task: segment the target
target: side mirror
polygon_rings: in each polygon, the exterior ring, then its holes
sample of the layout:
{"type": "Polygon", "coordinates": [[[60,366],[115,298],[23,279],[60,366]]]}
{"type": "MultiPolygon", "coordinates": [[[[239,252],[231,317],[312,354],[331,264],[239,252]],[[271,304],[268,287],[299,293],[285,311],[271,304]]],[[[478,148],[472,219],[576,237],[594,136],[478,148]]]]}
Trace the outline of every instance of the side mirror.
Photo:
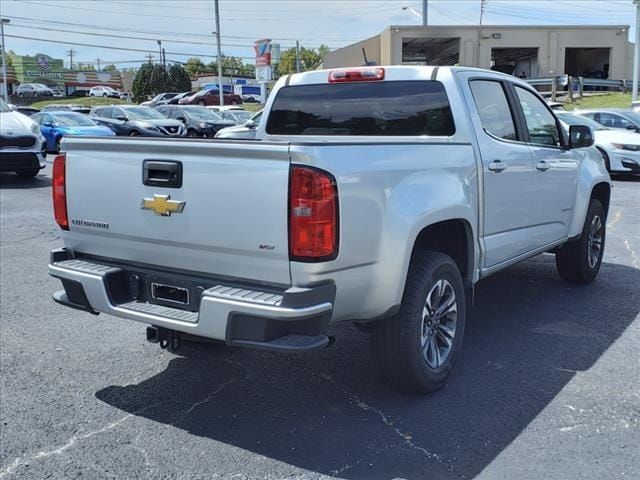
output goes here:
{"type": "Polygon", "coordinates": [[[590,127],[585,125],[571,125],[569,131],[569,148],[582,148],[589,147],[593,145],[594,141],[593,133],[590,127]]]}
{"type": "Polygon", "coordinates": [[[121,121],[126,122],[128,121],[128,118],[125,116],[117,116],[116,119],[121,121]]]}
{"type": "Polygon", "coordinates": [[[176,117],[176,120],[181,121],[179,122],[185,123],[187,122],[186,118],[183,116],[178,116],[180,117],[176,117]]]}
{"type": "Polygon", "coordinates": [[[248,120],[242,125],[247,128],[252,129],[256,128],[256,125],[254,120],[248,120]]]}

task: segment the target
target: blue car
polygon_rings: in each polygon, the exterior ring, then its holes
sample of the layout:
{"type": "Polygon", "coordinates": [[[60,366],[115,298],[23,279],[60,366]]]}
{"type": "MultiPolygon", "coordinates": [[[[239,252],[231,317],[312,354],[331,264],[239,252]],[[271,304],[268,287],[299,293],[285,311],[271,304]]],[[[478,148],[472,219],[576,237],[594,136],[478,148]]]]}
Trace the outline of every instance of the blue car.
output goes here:
{"type": "Polygon", "coordinates": [[[46,147],[48,152],[60,152],[60,142],[65,135],[107,136],[115,135],[113,131],[107,127],[99,125],[86,115],[70,111],[54,111],[50,112],[42,112],[32,115],[31,118],[40,124],[41,132],[46,140],[46,147]]]}

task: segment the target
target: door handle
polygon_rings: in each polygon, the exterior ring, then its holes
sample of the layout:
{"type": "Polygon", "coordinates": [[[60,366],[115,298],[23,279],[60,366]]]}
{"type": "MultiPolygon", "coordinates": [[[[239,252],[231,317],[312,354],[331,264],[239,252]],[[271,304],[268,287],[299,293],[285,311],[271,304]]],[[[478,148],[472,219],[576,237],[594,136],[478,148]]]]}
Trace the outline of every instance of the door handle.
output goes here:
{"type": "Polygon", "coordinates": [[[536,164],[536,169],[543,172],[548,170],[551,168],[551,164],[546,161],[542,160],[536,164]]]}
{"type": "Polygon", "coordinates": [[[507,166],[504,162],[497,160],[495,160],[489,164],[488,168],[489,170],[497,173],[501,172],[507,168],[507,166]]]}

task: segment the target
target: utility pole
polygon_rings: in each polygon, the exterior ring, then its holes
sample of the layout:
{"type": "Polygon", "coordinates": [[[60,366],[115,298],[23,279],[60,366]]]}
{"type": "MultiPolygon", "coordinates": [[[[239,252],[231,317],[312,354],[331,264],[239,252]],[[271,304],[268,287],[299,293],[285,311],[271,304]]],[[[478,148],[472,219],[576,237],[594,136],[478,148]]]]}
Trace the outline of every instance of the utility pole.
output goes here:
{"type": "Polygon", "coordinates": [[[97,71],[100,71],[100,58],[98,58],[96,59],[97,63],[97,71]]]}
{"type": "Polygon", "coordinates": [[[10,20],[5,18],[0,18],[0,33],[2,45],[2,66],[3,88],[3,94],[5,102],[9,103],[8,92],[7,76],[6,53],[6,47],[4,35],[4,25],[10,23],[10,20]]]}
{"type": "Polygon", "coordinates": [[[428,0],[423,0],[422,14],[423,26],[427,27],[428,23],[428,0]]]}
{"type": "Polygon", "coordinates": [[[75,50],[71,49],[66,52],[66,53],[70,58],[70,69],[73,70],[73,55],[77,53],[75,50]]]}
{"type": "Polygon", "coordinates": [[[162,49],[162,64],[165,69],[166,69],[166,55],[164,47],[162,49]]]}
{"type": "Polygon", "coordinates": [[[486,5],[486,0],[481,0],[479,24],[477,32],[477,40],[475,60],[475,66],[480,68],[480,61],[481,55],[480,57],[481,38],[482,32],[481,34],[484,11],[486,5]]]}
{"type": "Polygon", "coordinates": [[[159,63],[162,64],[162,44],[161,40],[157,40],[157,42],[159,49],[159,63]]]}
{"type": "Polygon", "coordinates": [[[147,56],[146,54],[146,58],[148,59],[149,64],[152,64],[152,61],[154,57],[152,54],[148,54],[147,56]]]}
{"type": "Polygon", "coordinates": [[[215,0],[215,17],[216,31],[215,31],[217,42],[217,62],[218,76],[219,98],[219,103],[221,106],[224,105],[224,101],[222,79],[222,70],[221,47],[220,22],[219,7],[219,0],[215,0]]]}
{"type": "Polygon", "coordinates": [[[299,73],[300,73],[300,56],[299,41],[296,41],[296,72],[299,73]]]}
{"type": "Polygon", "coordinates": [[[632,99],[632,103],[638,101],[638,87],[640,63],[640,0],[634,0],[634,4],[636,7],[636,16],[635,39],[634,53],[633,72],[632,99]]]}

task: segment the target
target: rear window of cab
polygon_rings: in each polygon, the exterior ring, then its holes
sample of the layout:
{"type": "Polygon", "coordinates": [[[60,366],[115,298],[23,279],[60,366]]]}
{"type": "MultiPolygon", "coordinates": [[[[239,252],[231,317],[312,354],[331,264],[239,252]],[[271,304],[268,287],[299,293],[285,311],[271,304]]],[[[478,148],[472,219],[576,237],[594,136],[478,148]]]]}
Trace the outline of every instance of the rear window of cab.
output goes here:
{"type": "Polygon", "coordinates": [[[447,94],[441,81],[413,81],[353,82],[288,86],[280,89],[271,107],[266,128],[267,133],[273,135],[338,135],[361,136],[451,136],[456,132],[447,94]]]}

